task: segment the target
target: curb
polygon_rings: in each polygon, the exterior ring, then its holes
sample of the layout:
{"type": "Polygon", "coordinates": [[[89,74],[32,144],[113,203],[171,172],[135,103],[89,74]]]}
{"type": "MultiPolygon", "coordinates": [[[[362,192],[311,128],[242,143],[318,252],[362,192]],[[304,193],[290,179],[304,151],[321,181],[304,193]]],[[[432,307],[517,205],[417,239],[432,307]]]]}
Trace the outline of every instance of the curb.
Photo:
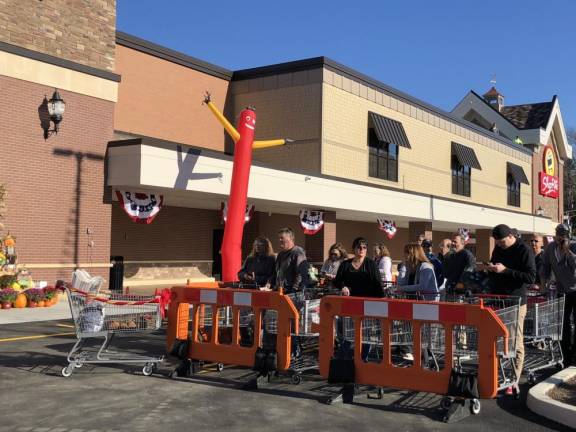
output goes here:
{"type": "Polygon", "coordinates": [[[576,406],[566,404],[553,399],[547,396],[548,391],[564,381],[576,376],[576,367],[569,367],[555,374],[544,381],[536,385],[529,390],[527,401],[527,405],[529,409],[538,414],[552,420],[570,427],[576,427],[576,406]]]}

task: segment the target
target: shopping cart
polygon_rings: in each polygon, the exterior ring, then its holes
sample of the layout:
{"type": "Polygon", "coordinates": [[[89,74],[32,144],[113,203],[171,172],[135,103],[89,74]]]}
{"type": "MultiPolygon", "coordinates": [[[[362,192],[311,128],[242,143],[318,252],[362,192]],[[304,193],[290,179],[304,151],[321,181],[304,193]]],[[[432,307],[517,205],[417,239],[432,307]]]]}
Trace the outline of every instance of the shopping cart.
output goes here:
{"type": "Polygon", "coordinates": [[[76,269],[72,274],[71,287],[80,291],[89,293],[98,294],[105,281],[102,277],[98,276],[92,277],[89,273],[84,270],[80,269],[76,269]]]}
{"type": "MultiPolygon", "coordinates": [[[[293,384],[300,384],[302,381],[302,372],[313,370],[318,370],[318,360],[319,334],[313,331],[313,324],[319,324],[320,299],[298,299],[292,296],[295,305],[299,311],[298,333],[292,331],[292,351],[291,355],[290,366],[287,371],[293,384]]],[[[274,310],[268,310],[263,317],[263,346],[275,344],[275,337],[277,334],[277,312],[274,310]]]]}
{"type": "Polygon", "coordinates": [[[151,375],[159,362],[163,361],[163,357],[155,357],[139,355],[130,355],[113,352],[108,349],[114,337],[118,335],[127,335],[147,333],[156,330],[160,327],[162,319],[162,305],[158,298],[151,296],[138,296],[119,294],[112,294],[108,296],[66,288],[71,312],[77,336],[77,341],[67,356],[68,364],[61,371],[62,376],[69,377],[75,369],[87,364],[113,363],[144,364],[142,371],[145,376],[151,375]],[[86,342],[95,338],[103,338],[103,342],[95,348],[88,349],[86,342]]]}
{"type": "Polygon", "coordinates": [[[536,372],[543,369],[553,367],[563,368],[563,355],[561,346],[564,312],[564,296],[549,299],[546,294],[531,293],[528,299],[528,308],[524,326],[524,338],[526,355],[524,367],[529,383],[534,384],[536,380],[536,372]]]}

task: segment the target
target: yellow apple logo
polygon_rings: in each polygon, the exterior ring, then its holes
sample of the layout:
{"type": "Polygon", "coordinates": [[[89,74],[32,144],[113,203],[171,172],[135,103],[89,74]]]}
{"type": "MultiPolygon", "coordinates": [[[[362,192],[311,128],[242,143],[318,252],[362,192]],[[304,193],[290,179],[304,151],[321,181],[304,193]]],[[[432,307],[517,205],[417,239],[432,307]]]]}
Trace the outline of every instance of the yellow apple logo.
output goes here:
{"type": "Polygon", "coordinates": [[[546,174],[550,176],[554,176],[555,174],[555,166],[554,155],[553,150],[549,147],[548,146],[545,150],[544,155],[544,170],[546,174]]]}

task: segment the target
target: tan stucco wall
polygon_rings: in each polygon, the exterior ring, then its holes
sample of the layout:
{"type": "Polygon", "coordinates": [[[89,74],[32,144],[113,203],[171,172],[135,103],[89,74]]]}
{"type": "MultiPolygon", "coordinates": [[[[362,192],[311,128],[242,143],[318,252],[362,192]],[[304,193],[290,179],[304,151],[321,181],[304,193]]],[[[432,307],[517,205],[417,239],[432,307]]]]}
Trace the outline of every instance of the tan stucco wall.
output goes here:
{"type": "Polygon", "coordinates": [[[233,82],[231,86],[231,103],[228,108],[236,117],[247,105],[253,105],[256,109],[257,120],[256,139],[261,140],[280,138],[289,138],[296,141],[283,147],[255,150],[253,154],[254,160],[265,163],[274,168],[289,170],[302,170],[316,173],[320,173],[320,141],[322,84],[322,69],[309,70],[233,82]]]}
{"type": "Polygon", "coordinates": [[[392,103],[393,109],[385,106],[381,96],[379,104],[373,94],[371,100],[353,80],[346,86],[337,86],[325,83],[323,88],[322,173],[444,197],[505,209],[530,212],[532,195],[530,187],[522,185],[521,208],[507,206],[506,181],[506,162],[510,161],[523,167],[528,176],[531,171],[530,157],[500,144],[487,142],[486,145],[475,142],[471,133],[444,120],[432,121],[429,113],[397,101],[392,103]],[[413,149],[400,148],[398,183],[368,177],[368,156],[367,136],[369,111],[400,121],[403,125],[413,149]],[[471,198],[452,194],[450,161],[452,141],[474,148],[483,170],[472,169],[471,198]]]}
{"type": "Polygon", "coordinates": [[[202,105],[203,98],[206,91],[211,92],[214,103],[221,111],[225,103],[228,86],[228,81],[119,45],[116,45],[116,72],[122,75],[122,80],[119,86],[118,99],[115,109],[115,130],[163,139],[221,151],[224,151],[224,131],[207,107],[202,105]]]}

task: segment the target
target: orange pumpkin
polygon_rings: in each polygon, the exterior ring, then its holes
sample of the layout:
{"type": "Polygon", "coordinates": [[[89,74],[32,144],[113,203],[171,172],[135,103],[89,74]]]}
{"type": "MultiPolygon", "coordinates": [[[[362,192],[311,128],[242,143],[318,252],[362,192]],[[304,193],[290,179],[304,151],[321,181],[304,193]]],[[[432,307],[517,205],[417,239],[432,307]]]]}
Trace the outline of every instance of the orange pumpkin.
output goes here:
{"type": "Polygon", "coordinates": [[[45,306],[45,302],[46,301],[42,300],[38,302],[37,306],[40,307],[45,307],[46,305],[45,306]]]}
{"type": "Polygon", "coordinates": [[[7,236],[4,240],[4,243],[6,247],[14,247],[15,245],[15,241],[11,236],[7,236]]]}
{"type": "Polygon", "coordinates": [[[13,304],[14,308],[25,308],[27,305],[27,297],[25,294],[21,293],[17,295],[16,299],[13,304]]]}

